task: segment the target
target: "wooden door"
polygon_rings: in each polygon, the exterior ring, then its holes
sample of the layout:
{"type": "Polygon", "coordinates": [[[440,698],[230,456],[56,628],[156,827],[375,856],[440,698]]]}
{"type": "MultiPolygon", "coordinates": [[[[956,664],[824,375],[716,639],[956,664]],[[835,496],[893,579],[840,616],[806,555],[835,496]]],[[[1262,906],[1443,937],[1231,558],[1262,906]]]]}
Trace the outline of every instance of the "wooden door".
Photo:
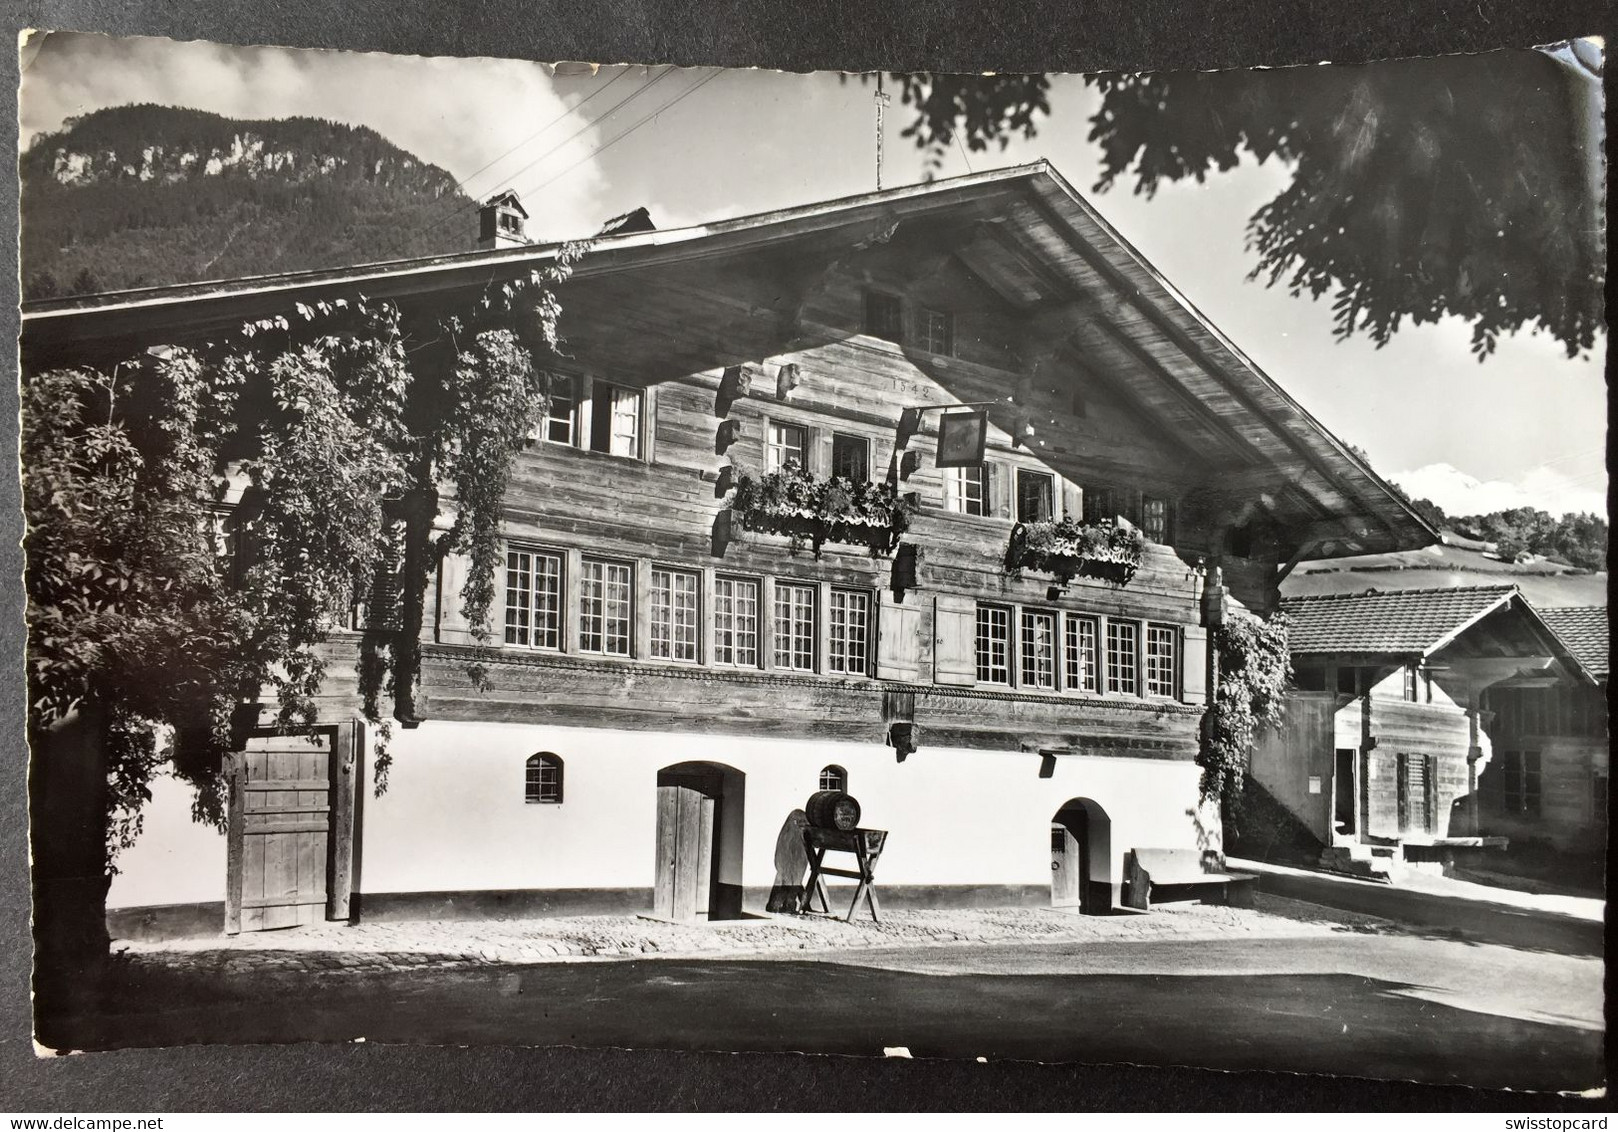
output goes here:
{"type": "Polygon", "coordinates": [[[1054,908],[1081,909],[1084,883],[1081,843],[1072,830],[1058,822],[1051,825],[1051,903],[1054,908]]]}
{"type": "Polygon", "coordinates": [[[332,866],[333,824],[333,734],[324,731],[312,737],[301,735],[250,738],[242,751],[232,754],[232,787],[229,829],[226,932],[269,930],[315,923],[326,919],[332,866]]]}
{"type": "Polygon", "coordinates": [[[661,918],[678,921],[706,920],[710,915],[714,853],[714,836],[717,825],[717,799],[697,786],[681,782],[658,786],[657,847],[658,856],[654,881],[654,913],[661,918]]]}
{"type": "Polygon", "coordinates": [[[1333,794],[1335,832],[1344,835],[1353,835],[1357,829],[1356,810],[1357,793],[1355,778],[1356,751],[1352,749],[1335,749],[1333,794]]]}

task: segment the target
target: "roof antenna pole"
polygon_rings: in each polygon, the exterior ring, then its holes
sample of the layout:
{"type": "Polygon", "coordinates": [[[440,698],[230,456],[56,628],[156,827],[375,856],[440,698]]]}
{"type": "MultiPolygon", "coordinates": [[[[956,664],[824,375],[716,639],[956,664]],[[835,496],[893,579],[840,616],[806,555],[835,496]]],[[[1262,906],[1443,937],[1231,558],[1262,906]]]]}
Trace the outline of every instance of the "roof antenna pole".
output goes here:
{"type": "Polygon", "coordinates": [[[882,190],[883,137],[884,110],[891,98],[883,89],[884,77],[880,70],[877,74],[877,90],[875,96],[875,167],[877,192],[882,190]]]}

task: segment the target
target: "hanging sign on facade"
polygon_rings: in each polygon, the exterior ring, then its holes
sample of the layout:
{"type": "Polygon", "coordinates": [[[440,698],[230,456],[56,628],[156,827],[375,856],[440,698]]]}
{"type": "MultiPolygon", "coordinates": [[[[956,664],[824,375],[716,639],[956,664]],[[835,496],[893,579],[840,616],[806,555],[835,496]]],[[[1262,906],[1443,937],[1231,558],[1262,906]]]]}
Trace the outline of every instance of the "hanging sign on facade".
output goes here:
{"type": "Polygon", "coordinates": [[[973,412],[944,413],[940,418],[937,450],[935,463],[938,468],[967,467],[983,464],[985,456],[988,423],[987,410],[981,409],[973,412]]]}

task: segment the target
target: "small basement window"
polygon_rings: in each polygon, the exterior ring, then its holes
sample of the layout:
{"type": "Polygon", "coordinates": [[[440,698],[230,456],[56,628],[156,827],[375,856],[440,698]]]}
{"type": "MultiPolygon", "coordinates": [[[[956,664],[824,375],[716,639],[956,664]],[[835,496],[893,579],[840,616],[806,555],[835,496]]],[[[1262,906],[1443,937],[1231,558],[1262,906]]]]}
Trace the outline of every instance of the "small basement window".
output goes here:
{"type": "Polygon", "coordinates": [[[818,789],[824,791],[829,790],[842,791],[846,792],[848,779],[847,771],[841,766],[833,764],[825,767],[819,772],[818,789]]]}
{"type": "Polygon", "coordinates": [[[560,804],[563,800],[563,760],[555,754],[543,752],[531,756],[526,762],[525,789],[525,802],[531,804],[560,804]]]}

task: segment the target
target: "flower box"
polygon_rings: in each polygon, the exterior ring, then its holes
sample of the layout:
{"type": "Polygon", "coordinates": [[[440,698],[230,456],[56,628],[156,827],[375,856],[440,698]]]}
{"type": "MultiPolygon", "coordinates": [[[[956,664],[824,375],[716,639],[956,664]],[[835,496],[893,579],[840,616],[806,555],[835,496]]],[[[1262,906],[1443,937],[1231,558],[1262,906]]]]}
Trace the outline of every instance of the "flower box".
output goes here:
{"type": "Polygon", "coordinates": [[[739,476],[730,506],[733,530],[784,535],[791,539],[794,552],[807,541],[817,556],[826,542],[868,547],[873,555],[890,553],[909,526],[911,508],[889,484],[860,483],[841,478],[825,480],[813,477],[794,461],[788,461],[781,470],[759,477],[739,476]]]}
{"type": "Polygon", "coordinates": [[[1012,531],[1004,562],[1006,572],[1013,573],[1026,569],[1054,575],[1063,586],[1076,577],[1088,577],[1123,587],[1130,581],[1141,564],[1145,540],[1138,530],[1127,525],[1111,523],[1083,524],[1067,518],[1018,524],[1012,531]]]}

